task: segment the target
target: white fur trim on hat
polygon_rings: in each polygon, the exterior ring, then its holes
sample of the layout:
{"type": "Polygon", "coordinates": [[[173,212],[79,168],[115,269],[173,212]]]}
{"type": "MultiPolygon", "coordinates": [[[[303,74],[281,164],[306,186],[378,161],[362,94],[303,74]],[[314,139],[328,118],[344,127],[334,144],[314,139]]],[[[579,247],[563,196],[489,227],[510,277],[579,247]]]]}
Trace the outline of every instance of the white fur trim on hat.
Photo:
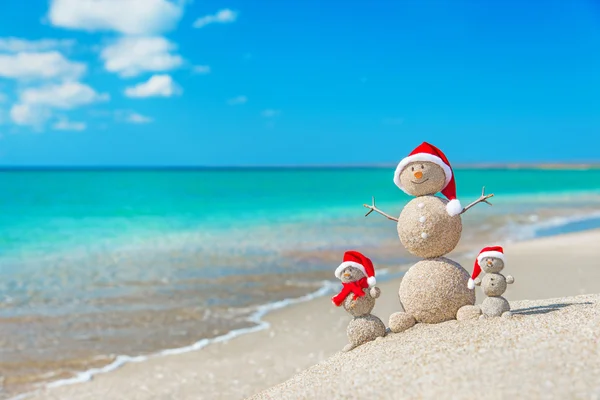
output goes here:
{"type": "Polygon", "coordinates": [[[452,170],[440,157],[427,153],[418,153],[407,157],[401,160],[397,167],[395,171],[394,179],[394,183],[403,191],[408,194],[402,185],[400,181],[400,175],[404,168],[409,164],[413,162],[430,162],[434,163],[442,168],[444,172],[445,176],[445,181],[444,188],[448,185],[453,175],[452,170]]]}
{"type": "Polygon", "coordinates": [[[364,275],[367,276],[366,270],[365,270],[364,266],[358,263],[351,261],[347,261],[342,263],[336,268],[335,273],[335,277],[339,279],[341,278],[341,272],[347,267],[353,267],[358,269],[363,272],[364,275]]]}
{"type": "Polygon", "coordinates": [[[447,212],[450,216],[454,216],[458,215],[463,211],[463,207],[458,199],[452,199],[446,204],[446,208],[447,212]]]}
{"type": "Polygon", "coordinates": [[[469,289],[473,290],[475,286],[474,280],[471,278],[469,278],[468,283],[468,289],[469,289]]]}
{"type": "Polygon", "coordinates": [[[374,286],[376,283],[376,279],[373,275],[372,277],[368,277],[367,282],[369,286],[370,287],[374,286]]]}
{"type": "Polygon", "coordinates": [[[478,263],[480,264],[483,259],[489,257],[501,259],[503,261],[505,261],[504,255],[502,252],[494,251],[486,251],[481,253],[480,253],[477,258],[478,263]]]}

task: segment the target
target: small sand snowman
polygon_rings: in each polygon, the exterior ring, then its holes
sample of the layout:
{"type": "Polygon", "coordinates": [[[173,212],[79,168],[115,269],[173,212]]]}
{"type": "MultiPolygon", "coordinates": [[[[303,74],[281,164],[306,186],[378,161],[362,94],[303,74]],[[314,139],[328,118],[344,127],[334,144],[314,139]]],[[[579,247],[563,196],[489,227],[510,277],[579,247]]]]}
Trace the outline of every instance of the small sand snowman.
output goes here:
{"type": "Polygon", "coordinates": [[[508,317],[512,316],[509,303],[505,298],[501,296],[507,289],[507,284],[514,284],[514,279],[511,275],[505,276],[499,273],[504,267],[504,261],[505,261],[503,248],[499,246],[495,246],[482,249],[475,262],[473,273],[471,278],[468,283],[469,289],[473,289],[475,285],[481,285],[485,295],[488,296],[481,304],[482,317],[508,317]],[[482,269],[486,274],[482,279],[479,275],[482,269]]]}
{"type": "Polygon", "coordinates": [[[402,279],[399,290],[399,298],[404,311],[392,314],[389,321],[389,326],[392,332],[401,332],[413,326],[416,322],[429,323],[438,323],[457,318],[458,311],[463,307],[472,308],[475,302],[475,291],[466,287],[469,277],[468,272],[457,263],[443,256],[452,251],[459,242],[462,231],[461,214],[480,202],[489,203],[487,199],[493,196],[482,194],[478,200],[463,208],[456,196],[456,186],[453,171],[447,158],[438,148],[425,141],[398,164],[394,176],[394,183],[406,193],[416,197],[404,207],[399,217],[395,218],[381,211],[373,204],[364,206],[370,209],[366,216],[375,211],[389,219],[397,222],[397,230],[401,242],[410,253],[424,259],[411,267],[402,279]],[[448,200],[435,196],[438,191],[442,193],[448,200]]]}
{"type": "Polygon", "coordinates": [[[344,255],[343,261],[335,271],[335,276],[342,281],[343,287],[340,293],[332,298],[332,302],[338,307],[343,305],[344,309],[355,318],[348,324],[347,333],[350,343],[344,347],[342,351],[349,351],[360,345],[384,336],[386,332],[385,326],[379,318],[370,313],[375,305],[375,301],[380,295],[380,289],[374,286],[376,282],[373,264],[369,258],[356,251],[347,251],[344,255]]]}

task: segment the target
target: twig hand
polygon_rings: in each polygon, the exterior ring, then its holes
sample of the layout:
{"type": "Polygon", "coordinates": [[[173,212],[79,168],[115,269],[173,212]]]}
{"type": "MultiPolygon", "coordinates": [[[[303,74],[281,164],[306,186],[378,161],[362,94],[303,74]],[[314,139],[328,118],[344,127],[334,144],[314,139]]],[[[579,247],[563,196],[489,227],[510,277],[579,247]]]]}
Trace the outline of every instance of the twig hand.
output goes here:
{"type": "Polygon", "coordinates": [[[491,206],[492,204],[487,200],[490,198],[494,196],[494,194],[485,195],[485,185],[482,190],[482,193],[479,199],[470,204],[464,208],[460,214],[462,214],[477,204],[483,202],[491,206]]]}
{"type": "Polygon", "coordinates": [[[365,217],[372,213],[374,211],[384,216],[389,219],[397,222],[398,220],[397,218],[393,217],[378,209],[375,204],[375,200],[373,196],[372,199],[372,205],[364,204],[363,205],[364,207],[369,209],[369,210],[365,215],[365,217]]]}

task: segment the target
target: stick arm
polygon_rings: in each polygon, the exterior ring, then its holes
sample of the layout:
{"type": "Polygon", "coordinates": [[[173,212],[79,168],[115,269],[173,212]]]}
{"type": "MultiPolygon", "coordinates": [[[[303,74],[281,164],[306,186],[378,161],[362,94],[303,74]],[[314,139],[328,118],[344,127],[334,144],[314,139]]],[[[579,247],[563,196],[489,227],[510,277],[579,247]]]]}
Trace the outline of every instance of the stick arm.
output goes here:
{"type": "Polygon", "coordinates": [[[366,208],[370,209],[365,216],[365,217],[372,213],[374,211],[382,215],[388,219],[393,221],[398,222],[398,219],[389,215],[382,211],[377,208],[375,204],[375,200],[373,196],[372,199],[372,205],[364,204],[362,205],[366,208]]]}
{"type": "Polygon", "coordinates": [[[494,194],[485,195],[485,185],[482,190],[482,193],[479,199],[464,207],[460,214],[464,213],[477,204],[483,202],[491,206],[492,204],[486,200],[494,196],[494,194]]]}

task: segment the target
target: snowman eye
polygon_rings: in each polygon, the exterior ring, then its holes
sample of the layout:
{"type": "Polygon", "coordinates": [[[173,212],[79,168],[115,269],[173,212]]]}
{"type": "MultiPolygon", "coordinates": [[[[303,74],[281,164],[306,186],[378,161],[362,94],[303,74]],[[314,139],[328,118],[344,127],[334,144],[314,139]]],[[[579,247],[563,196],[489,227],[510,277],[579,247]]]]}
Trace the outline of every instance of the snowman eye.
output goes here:
{"type": "Polygon", "coordinates": [[[425,168],[424,165],[421,165],[421,169],[424,169],[425,168]]]}
{"type": "Polygon", "coordinates": [[[415,172],[414,171],[414,167],[411,167],[411,171],[415,172]]]}

